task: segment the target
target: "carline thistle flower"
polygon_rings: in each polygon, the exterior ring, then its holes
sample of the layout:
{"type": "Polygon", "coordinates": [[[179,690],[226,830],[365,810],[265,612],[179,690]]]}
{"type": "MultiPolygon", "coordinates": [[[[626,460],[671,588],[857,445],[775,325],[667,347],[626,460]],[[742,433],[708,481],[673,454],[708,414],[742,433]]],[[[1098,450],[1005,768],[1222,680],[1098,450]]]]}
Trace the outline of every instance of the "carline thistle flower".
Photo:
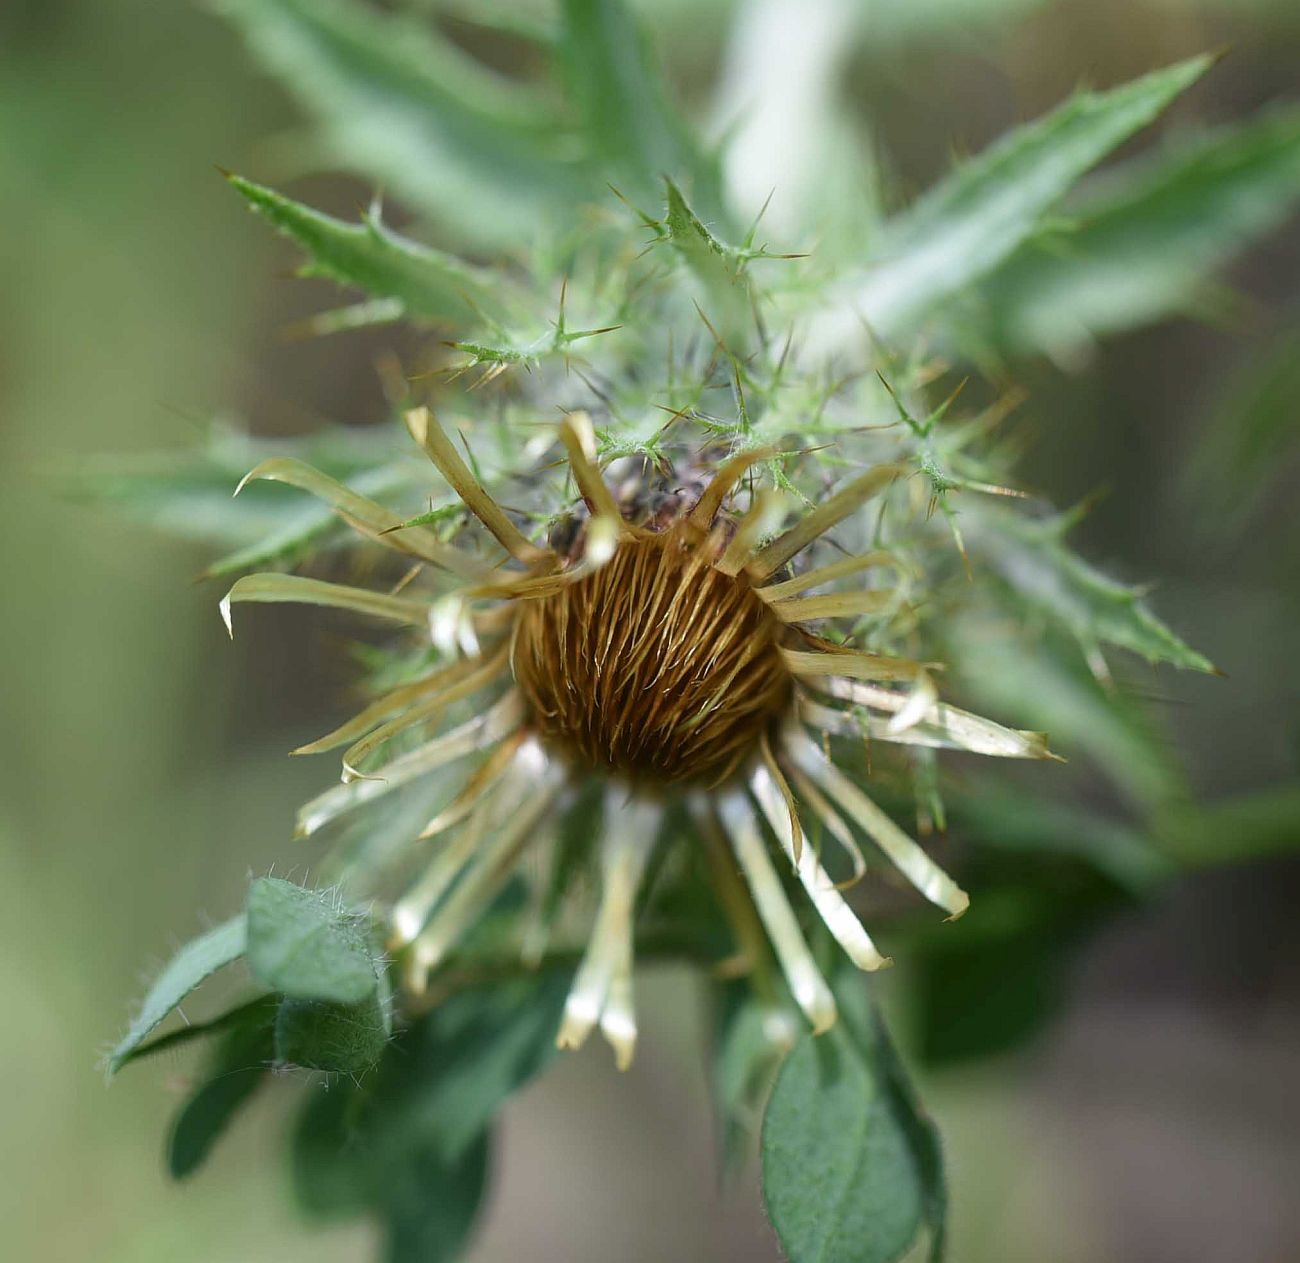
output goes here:
{"type": "Polygon", "coordinates": [[[722,460],[696,494],[672,496],[638,522],[605,482],[587,414],[570,413],[558,429],[586,519],[546,547],[528,538],[472,473],[428,408],[406,413],[408,429],[455,492],[507,554],[493,566],[298,461],[274,458],[246,476],[289,482],[322,497],[362,534],[461,582],[449,597],[376,592],[293,575],[257,574],[237,581],[221,604],[228,629],[236,601],[303,601],[349,609],[421,628],[452,660],[379,698],[352,719],[297,754],[345,746],[342,783],[303,808],[300,831],[310,833],[359,802],[464,759],[480,762],[418,837],[439,841],[430,861],[389,911],[389,943],[413,999],[503,889],[526,851],[552,839],[556,821],[591,777],[606,784],[604,826],[598,842],[599,904],[556,1040],[576,1049],[598,1025],[623,1068],[631,1063],[637,1032],[633,995],[634,919],[638,891],[670,806],[685,806],[741,951],[756,968],[764,929],[794,999],[817,1033],[836,1022],[836,1004],[799,926],[769,844],[773,837],[828,931],[857,967],[872,971],[888,965],[809,840],[808,823],[846,849],[856,881],[866,866],[856,835],[864,834],[923,896],[956,919],[969,897],[831,758],[830,737],[860,738],[1021,758],[1049,757],[1043,735],[1013,730],[940,702],[926,664],[832,643],[809,626],[879,611],[894,595],[887,587],[839,589],[841,580],[898,564],[888,551],[868,551],[800,569],[806,549],[910,471],[904,464],[880,464],[859,474],[781,533],[785,502],[774,490],[754,491],[738,520],[729,510],[751,471],[778,454],[764,446],[722,460]],[[449,707],[482,698],[472,719],[440,732],[449,707]],[[422,729],[436,735],[383,761],[390,740],[422,729]]]}

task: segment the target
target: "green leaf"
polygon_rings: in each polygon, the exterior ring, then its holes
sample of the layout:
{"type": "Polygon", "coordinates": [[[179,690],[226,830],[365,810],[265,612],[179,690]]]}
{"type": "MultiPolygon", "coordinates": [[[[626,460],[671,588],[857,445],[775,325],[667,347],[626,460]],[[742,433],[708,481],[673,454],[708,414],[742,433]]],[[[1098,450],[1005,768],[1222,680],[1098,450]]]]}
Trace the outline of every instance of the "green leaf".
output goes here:
{"type": "Polygon", "coordinates": [[[1201,527],[1206,537],[1222,540],[1225,521],[1235,533],[1249,523],[1251,512],[1269,491],[1280,484],[1294,468],[1300,449],[1300,427],[1297,423],[1296,399],[1300,399],[1300,329],[1292,327],[1251,355],[1240,370],[1232,374],[1223,398],[1214,409],[1188,469],[1189,489],[1198,506],[1208,506],[1212,511],[1201,516],[1201,527]]]}
{"type": "Polygon", "coordinates": [[[490,1136],[482,1132],[458,1159],[449,1160],[435,1145],[412,1151],[403,1166],[391,1171],[382,1202],[387,1231],[386,1263],[448,1263],[459,1258],[479,1214],[488,1179],[490,1164],[490,1136]]]}
{"type": "Polygon", "coordinates": [[[383,1082],[372,1107],[386,1118],[381,1125],[395,1135],[422,1137],[450,1159],[458,1158],[491,1123],[505,1099],[549,1064],[556,1052],[555,1041],[571,979],[568,970],[551,970],[540,975],[462,992],[446,1000],[401,1035],[398,1045],[402,1056],[386,1061],[383,1082]]]}
{"type": "Polygon", "coordinates": [[[219,421],[208,426],[202,445],[178,451],[75,462],[53,472],[61,493],[73,499],[112,505],[114,509],[171,535],[249,551],[250,561],[237,554],[216,565],[227,572],[276,560],[294,559],[295,533],[322,528],[310,541],[322,546],[350,533],[346,524],[326,510],[325,517],[306,517],[302,505],[267,484],[251,484],[237,500],[231,495],[242,478],[255,465],[292,452],[360,492],[372,495],[389,495],[388,489],[413,491],[427,487],[426,466],[416,460],[394,461],[394,453],[402,449],[391,428],[347,429],[338,427],[292,441],[257,438],[219,421]],[[283,549],[273,542],[283,537],[283,549]]]}
{"type": "Polygon", "coordinates": [[[432,25],[410,17],[386,17],[353,0],[220,0],[221,8],[241,30],[254,54],[284,82],[319,125],[319,159],[351,168],[440,221],[465,241],[495,248],[512,247],[536,233],[540,223],[563,222],[572,212],[576,196],[592,190],[569,135],[540,96],[486,68],[440,35],[432,25]]]}
{"type": "Polygon", "coordinates": [[[191,1023],[156,1037],[137,1047],[131,1054],[129,1060],[133,1062],[164,1052],[178,1050],[192,1043],[198,1042],[243,1026],[269,1001],[275,1001],[275,996],[259,995],[253,999],[230,1010],[211,1020],[191,1023]]]}
{"type": "Polygon", "coordinates": [[[1119,887],[1135,896],[1145,895],[1176,874],[1174,864],[1154,846],[1149,835],[1125,823],[1063,800],[1045,784],[1039,793],[1025,785],[1007,786],[990,774],[966,777],[955,800],[957,814],[981,847],[1021,857],[1064,856],[1081,861],[1119,887]]]}
{"type": "Polygon", "coordinates": [[[277,1061],[306,1068],[358,1077],[372,1069],[383,1055],[391,1034],[391,1016],[387,994],[377,991],[362,1002],[352,1004],[307,1000],[285,999],[280,1006],[275,1025],[274,1050],[277,1061]]]}
{"type": "Polygon", "coordinates": [[[130,1060],[151,1031],[211,974],[244,954],[246,942],[246,918],[241,914],[188,943],[177,952],[152,985],[139,1012],[131,1024],[127,1033],[110,1054],[108,1066],[110,1073],[114,1073],[130,1060]]]}
{"type": "Polygon", "coordinates": [[[388,1225],[391,1260],[454,1258],[472,1224],[487,1171],[487,1131],[506,1097],[543,1068],[555,1054],[555,1038],[571,978],[568,970],[551,970],[538,975],[459,992],[396,1035],[375,1072],[358,1088],[342,1080],[327,1095],[310,1098],[297,1124],[292,1147],[294,1185],[299,1203],[309,1213],[326,1218],[368,1210],[388,1225]]]}
{"type": "Polygon", "coordinates": [[[946,631],[953,638],[949,660],[959,669],[963,697],[985,713],[997,713],[1010,722],[1039,726],[1051,734],[1053,749],[1071,761],[1081,756],[1092,759],[1138,806],[1150,810],[1186,793],[1185,778],[1169,748],[1167,739],[1154,723],[1148,707],[1121,689],[1107,689],[1089,672],[1073,639],[1057,635],[1007,636],[1004,630],[1011,620],[1023,624],[1027,615],[1016,593],[1010,590],[999,596],[990,617],[953,623],[946,631]]]}
{"type": "Polygon", "coordinates": [[[871,1039],[841,1014],[841,1020],[820,1038],[804,1033],[780,1069],[765,1116],[762,1133],[763,1191],[769,1215],[790,1263],[892,1263],[902,1257],[918,1237],[926,1210],[925,1176],[887,1072],[871,1039]]]}
{"type": "Polygon", "coordinates": [[[668,241],[690,269],[703,289],[713,318],[725,338],[731,338],[749,317],[749,284],[744,268],[750,256],[745,251],[725,244],[711,233],[691,208],[676,184],[669,179],[666,184],[667,208],[662,228],[668,241]]]}
{"type": "Polygon", "coordinates": [[[1206,657],[1191,648],[1149,610],[1139,591],[1109,578],[1079,557],[1065,542],[1064,535],[1073,521],[1069,514],[1046,520],[1032,520],[1023,515],[971,505],[962,522],[973,541],[977,530],[981,554],[1030,607],[1074,636],[1087,654],[1103,643],[1119,646],[1155,663],[1213,673],[1216,669],[1206,657]]]}
{"type": "Polygon", "coordinates": [[[663,177],[690,181],[692,194],[710,216],[722,211],[718,164],[704,156],[670,106],[662,79],[654,68],[647,41],[622,0],[562,0],[561,66],[596,160],[602,165],[604,178],[615,181],[633,200],[656,197],[663,177]]]}
{"type": "Polygon", "coordinates": [[[240,1010],[240,1019],[228,1027],[207,1068],[205,1080],[178,1113],[169,1136],[167,1158],[169,1170],[174,1179],[184,1179],[198,1169],[236,1114],[251,1098],[267,1076],[273,1052],[271,1031],[277,1008],[276,1002],[265,997],[240,1010]]]}
{"type": "Polygon", "coordinates": [[[1300,111],[1288,109],[1168,147],[1154,157],[1132,162],[1106,176],[1069,210],[1075,226],[1026,245],[985,283],[979,294],[979,337],[989,337],[1001,350],[1015,352],[1043,350],[1066,357],[1097,337],[1151,322],[1189,306],[1203,290],[1210,274],[1251,241],[1281,224],[1300,197],[1300,111]]]}
{"type": "Polygon", "coordinates": [[[748,981],[725,984],[715,988],[716,1023],[712,1064],[713,1093],[720,1124],[720,1145],[723,1173],[733,1172],[743,1164],[761,1120],[762,1105],[783,1051],[781,1044],[773,1041],[769,1027],[773,1015],[754,995],[748,981]]]}
{"type": "Polygon", "coordinates": [[[1199,867],[1247,862],[1290,853],[1300,848],[1300,784],[1292,782],[1253,792],[1234,795],[1202,807],[1176,810],[1161,824],[1160,837],[1168,853],[1185,865],[1199,867]]]}
{"type": "Polygon", "coordinates": [[[484,317],[498,318],[505,313],[493,278],[450,255],[406,239],[384,227],[376,208],[362,214],[361,223],[349,224],[305,206],[232,173],[227,179],[257,213],[299,244],[311,259],[302,274],[361,289],[371,296],[398,301],[407,316],[462,325],[481,323],[484,317]]]}
{"type": "Polygon", "coordinates": [[[382,1223],[387,1238],[385,1256],[392,1263],[438,1263],[459,1258],[479,1212],[489,1173],[490,1141],[488,1133],[480,1132],[458,1157],[450,1158],[427,1138],[412,1143],[409,1134],[395,1137],[371,1124],[365,1111],[371,1099],[382,1091],[383,1069],[359,1088],[344,1080],[309,1098],[295,1128],[291,1150],[295,1194],[301,1209],[314,1218],[329,1222],[370,1212],[382,1223]]]}
{"type": "Polygon", "coordinates": [[[910,991],[918,1032],[918,1053],[930,1064],[948,1064],[1001,1054],[1029,1042],[1059,1011],[1067,996],[1068,970],[1079,947],[1104,919],[1133,904],[1131,894],[1082,861],[1062,856],[994,853],[987,837],[977,834],[976,859],[969,871],[969,882],[980,892],[958,936],[925,932],[907,956],[914,975],[910,991]]]}
{"type": "Polygon", "coordinates": [[[359,1090],[351,1080],[328,1081],[310,1091],[298,1114],[290,1139],[290,1160],[293,1191],[299,1210],[312,1219],[332,1222],[361,1215],[371,1206],[372,1193],[368,1177],[372,1166],[367,1159],[369,1143],[357,1124],[360,1113],[377,1076],[367,1078],[359,1090]]]}
{"type": "Polygon", "coordinates": [[[1080,92],[1044,118],[1015,130],[960,167],[882,229],[873,265],[842,282],[830,307],[821,313],[808,334],[811,344],[828,355],[869,346],[863,320],[880,336],[895,338],[938,309],[948,299],[986,276],[1037,230],[1042,219],[1089,169],[1153,119],[1207,70],[1213,59],[1200,55],[1105,92],[1080,92]]]}
{"type": "MultiPolygon", "coordinates": [[[[869,1033],[895,1114],[908,1138],[920,1177],[922,1193],[922,1218],[929,1234],[928,1263],[942,1263],[946,1255],[948,1196],[942,1141],[937,1125],[926,1111],[889,1036],[878,1010],[871,1008],[869,1033]]],[[[842,969],[836,980],[836,989],[842,1005],[853,1016],[852,1000],[846,1005],[846,993],[863,995],[862,979],[842,969]]],[[[859,1029],[866,1035],[869,1028],[859,1019],[859,1029]]]]}
{"type": "Polygon", "coordinates": [[[261,878],[251,885],[247,907],[248,966],[261,983],[292,998],[325,1001],[354,1006],[376,994],[381,965],[369,916],[343,907],[336,892],[310,890],[276,878],[261,878]]]}

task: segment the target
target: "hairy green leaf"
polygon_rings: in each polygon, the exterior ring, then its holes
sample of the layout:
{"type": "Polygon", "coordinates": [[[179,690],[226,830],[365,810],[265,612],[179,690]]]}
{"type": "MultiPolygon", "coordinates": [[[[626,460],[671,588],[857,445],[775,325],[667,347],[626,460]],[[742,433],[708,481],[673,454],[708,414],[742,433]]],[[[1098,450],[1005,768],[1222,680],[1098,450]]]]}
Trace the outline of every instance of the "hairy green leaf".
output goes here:
{"type": "Polygon", "coordinates": [[[199,1168],[236,1114],[251,1098],[267,1076],[273,1054],[272,1028],[277,1006],[275,1000],[262,999],[240,1010],[240,1019],[230,1025],[216,1047],[205,1072],[205,1079],[176,1116],[168,1141],[167,1162],[172,1178],[183,1179],[199,1168]]]}
{"type": "Polygon", "coordinates": [[[127,1033],[110,1054],[108,1065],[110,1073],[114,1073],[130,1060],[153,1029],[211,974],[244,954],[246,945],[246,924],[244,915],[240,914],[188,943],[177,952],[152,985],[139,1012],[131,1024],[127,1033]]]}
{"type": "Polygon", "coordinates": [[[809,332],[810,341],[820,352],[832,354],[870,346],[862,321],[883,337],[896,337],[996,268],[1038,228],[1042,218],[1088,170],[1156,116],[1205,72],[1212,60],[1201,55],[1105,92],[1080,92],[1043,119],[1015,130],[957,169],[882,230],[874,263],[841,283],[809,332]]]}
{"type": "Polygon", "coordinates": [[[358,1089],[344,1081],[308,1101],[295,1130],[292,1152],[295,1188],[300,1205],[313,1215],[329,1218],[369,1210],[388,1226],[391,1260],[454,1258],[473,1221],[485,1177],[487,1131],[505,1099],[550,1062],[570,977],[568,970],[552,970],[534,976],[459,992],[397,1034],[375,1072],[358,1089]]]}
{"type": "Polygon", "coordinates": [[[804,1034],[779,1070],[762,1129],[763,1187],[767,1210],[790,1263],[895,1263],[912,1245],[921,1230],[926,1198],[923,1175],[909,1132],[877,1052],[843,1018],[820,1038],[804,1034]]]}
{"type": "Polygon", "coordinates": [[[494,247],[512,246],[536,233],[541,222],[561,222],[572,210],[576,188],[591,188],[572,151],[571,140],[542,98],[480,65],[426,24],[409,17],[384,17],[356,0],[220,0],[222,10],[235,22],[260,60],[284,82],[319,124],[321,159],[350,167],[438,219],[465,242],[494,247]]]}
{"type": "Polygon", "coordinates": [[[980,334],[1005,351],[1044,350],[1066,356],[1095,337],[1151,322],[1187,306],[1199,295],[1211,273],[1252,240],[1280,224],[1300,199],[1300,110],[1288,109],[1181,143],[1108,174],[1071,209],[1073,227],[1027,244],[983,285],[979,294],[980,334]]]}
{"type": "Polygon", "coordinates": [[[178,1050],[190,1044],[224,1034],[238,1027],[243,1027],[270,1002],[274,1008],[276,997],[263,994],[235,1007],[220,1015],[207,1021],[193,1022],[153,1038],[137,1047],[131,1054],[129,1060],[136,1061],[165,1052],[178,1050]]]}
{"type": "Polygon", "coordinates": [[[351,1004],[311,1000],[284,999],[275,1022],[274,1050],[277,1061],[307,1068],[357,1077],[372,1069],[383,1055],[391,1034],[390,1007],[386,990],[377,990],[364,1000],[351,1004]]]}
{"type": "Polygon", "coordinates": [[[449,1158],[433,1139],[393,1134],[372,1125],[366,1110],[370,1101],[382,1092],[387,1065],[358,1088],[345,1079],[308,1099],[295,1127],[291,1149],[294,1189],[300,1208],[315,1219],[330,1221],[371,1213],[380,1221],[386,1236],[385,1258],[391,1263],[439,1263],[459,1258],[479,1212],[489,1170],[490,1136],[481,1131],[456,1158],[449,1158]]]}
{"type": "Polygon", "coordinates": [[[310,890],[276,878],[261,878],[252,884],[247,903],[247,946],[249,966],[259,981],[291,998],[356,1005],[375,996],[382,965],[368,915],[343,907],[336,892],[310,890]]]}
{"type": "Polygon", "coordinates": [[[450,255],[404,238],[385,227],[376,208],[363,213],[360,224],[349,224],[305,206],[233,173],[227,178],[254,210],[302,247],[311,260],[302,273],[361,289],[371,296],[399,301],[406,316],[466,326],[505,314],[493,278],[450,255]]]}

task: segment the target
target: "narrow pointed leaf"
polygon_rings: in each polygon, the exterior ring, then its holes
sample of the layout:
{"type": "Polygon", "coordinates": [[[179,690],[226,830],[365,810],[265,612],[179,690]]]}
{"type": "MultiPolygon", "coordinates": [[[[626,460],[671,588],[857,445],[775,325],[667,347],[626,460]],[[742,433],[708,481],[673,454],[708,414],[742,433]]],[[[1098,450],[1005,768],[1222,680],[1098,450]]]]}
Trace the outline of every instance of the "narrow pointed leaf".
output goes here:
{"type": "Polygon", "coordinates": [[[151,1031],[210,975],[244,954],[246,943],[246,918],[242,913],[190,942],[179,950],[153,983],[140,1010],[126,1034],[109,1056],[109,1071],[115,1072],[130,1059],[151,1031]]]}
{"type": "Polygon", "coordinates": [[[604,177],[618,185],[632,199],[657,197],[662,177],[689,182],[692,193],[709,217],[721,212],[717,164],[704,155],[670,105],[664,84],[653,63],[647,42],[623,0],[562,0],[561,65],[597,161],[604,169],[604,177]]]}
{"type": "Polygon", "coordinates": [[[303,273],[362,290],[373,298],[399,301],[406,316],[461,325],[480,324],[484,316],[498,317],[504,313],[493,278],[448,254],[406,239],[386,228],[376,211],[367,212],[359,223],[348,223],[310,208],[235,174],[228,180],[256,212],[301,246],[311,260],[303,273]]]}
{"type": "Polygon", "coordinates": [[[242,32],[253,52],[284,83],[318,124],[320,157],[326,162],[343,164],[438,219],[466,242],[495,247],[510,246],[535,232],[540,220],[571,213],[575,186],[589,188],[573,155],[569,137],[540,97],[484,67],[415,17],[384,17],[357,0],[220,0],[220,7],[242,32]]]}
{"type": "Polygon", "coordinates": [[[243,1013],[241,1020],[226,1031],[207,1067],[204,1081],[178,1113],[169,1136],[167,1158],[169,1170],[174,1179],[183,1179],[199,1168],[237,1113],[252,1097],[268,1076],[273,1053],[271,1032],[277,1004],[264,998],[243,1013]]]}
{"type": "Polygon", "coordinates": [[[882,230],[874,263],[842,282],[831,304],[816,317],[808,338],[824,355],[871,347],[863,321],[879,335],[892,338],[930,315],[947,299],[975,283],[997,267],[1036,230],[1043,215],[1056,205],[1080,178],[1119,145],[1147,124],[1206,71],[1212,59],[1201,55],[1105,92],[1080,92],[1044,118],[1015,130],[960,167],[882,230]]]}
{"type": "Polygon", "coordinates": [[[1094,338],[1154,321],[1193,303],[1215,270],[1251,241],[1281,224],[1300,199],[1300,111],[1288,108],[1238,127],[1209,133],[1118,169],[1097,183],[1070,212],[1078,223],[1073,229],[1027,245],[986,281],[979,294],[982,312],[993,320],[987,335],[1006,352],[1043,350],[1065,354],[1094,338]]]}
{"type": "MultiPolygon", "coordinates": [[[[1066,544],[1061,520],[1037,522],[1015,514],[984,509],[980,511],[979,537],[986,558],[1005,580],[1029,605],[1074,636],[1086,650],[1101,644],[1117,645],[1151,661],[1209,673],[1216,669],[1207,658],[1186,644],[1150,610],[1139,591],[1109,578],[1081,558],[1066,544]]],[[[975,523],[976,513],[964,514],[964,523],[975,523]]]]}

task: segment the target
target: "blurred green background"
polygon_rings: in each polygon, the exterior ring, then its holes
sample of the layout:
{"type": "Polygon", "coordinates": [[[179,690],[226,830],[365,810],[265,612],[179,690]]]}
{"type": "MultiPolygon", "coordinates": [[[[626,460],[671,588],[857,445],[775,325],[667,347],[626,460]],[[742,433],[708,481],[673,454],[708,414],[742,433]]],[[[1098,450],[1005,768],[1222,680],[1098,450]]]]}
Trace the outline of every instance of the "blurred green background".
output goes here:
{"type": "MultiPolygon", "coordinates": [[[[277,1118],[245,1119],[192,1188],[167,1182],[160,1144],[189,1067],[184,1061],[150,1063],[106,1088],[98,1061],[147,975],[197,924],[238,906],[250,872],[311,873],[312,852],[287,840],[293,809],[324,773],[282,754],[329,722],[348,669],[339,648],[294,609],[250,612],[233,647],[216,614],[217,591],[192,584],[205,552],[53,495],[50,478],[77,457],[184,447],[220,409],[265,433],[298,432],[325,418],[364,425],[385,417],[375,357],[411,341],[383,331],[321,343],[286,341],[283,328],[316,307],[314,293],[281,280],[287,256],[220,183],[213,164],[282,179],[296,114],[220,21],[200,7],[133,0],[9,0],[0,10],[0,687],[0,1053],[11,1089],[0,1140],[0,1251],[6,1259],[72,1261],[366,1259],[364,1232],[311,1232],[296,1222],[285,1194],[277,1118]]],[[[1300,864],[1282,859],[1184,879],[1158,903],[1109,924],[1069,974],[1065,1015],[1025,1052],[927,1077],[926,1094],[948,1137],[955,1199],[953,1257],[961,1263],[1288,1262],[1300,1257],[1300,1099],[1293,1087],[1300,1042],[1300,864]]],[[[1112,340],[1086,362],[1019,370],[1040,423],[1024,478],[1062,504],[1110,488],[1080,532],[1086,551],[1127,579],[1160,578],[1156,607],[1229,678],[1148,675],[1146,687],[1200,798],[1277,787],[1279,850],[1299,832],[1300,522],[1294,510],[1300,425],[1300,226],[1293,223],[1233,269],[1240,300],[1213,326],[1185,321],[1112,340]]],[[[665,970],[646,979],[646,1044],[633,1072],[619,1077],[600,1048],[567,1058],[508,1108],[495,1188],[474,1261],[754,1260],[778,1257],[751,1179],[722,1189],[715,1174],[700,1014],[691,977],[665,970]]],[[[864,0],[865,35],[850,49],[852,96],[870,111],[903,188],[923,188],[950,160],[1053,104],[1082,79],[1108,85],[1204,48],[1231,45],[1231,55],[1161,126],[1234,120],[1275,99],[1300,99],[1300,3],[1101,0],[864,0]]],[[[703,103],[731,5],[642,5],[683,100],[703,103]]],[[[294,193],[346,215],[367,197],[362,185],[311,177],[294,193]]],[[[472,25],[453,18],[452,33],[482,44],[472,25]]]]}

